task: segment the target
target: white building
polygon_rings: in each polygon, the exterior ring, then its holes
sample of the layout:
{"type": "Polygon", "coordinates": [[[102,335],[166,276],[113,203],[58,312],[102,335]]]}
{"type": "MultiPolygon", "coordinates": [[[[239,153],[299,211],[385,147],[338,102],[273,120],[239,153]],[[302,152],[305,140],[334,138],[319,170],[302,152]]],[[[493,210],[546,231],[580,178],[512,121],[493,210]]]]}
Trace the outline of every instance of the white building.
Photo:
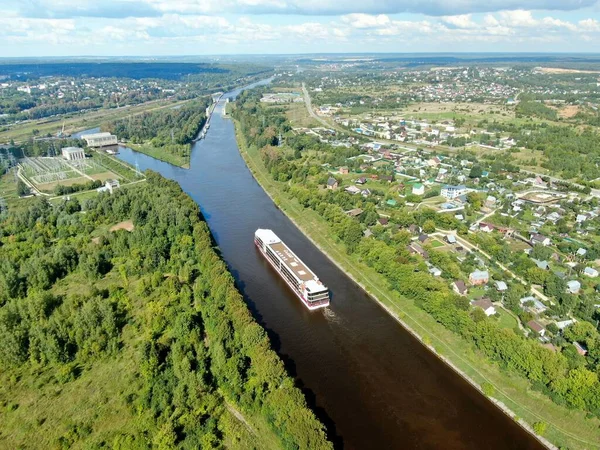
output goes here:
{"type": "Polygon", "coordinates": [[[71,161],[77,160],[81,160],[85,159],[85,155],[84,150],[78,147],[67,147],[62,149],[62,155],[64,159],[71,161]]]}
{"type": "Polygon", "coordinates": [[[118,180],[112,179],[108,179],[110,180],[106,180],[105,185],[97,189],[97,192],[108,192],[113,195],[114,190],[120,188],[120,183],[118,180]]]}
{"type": "Polygon", "coordinates": [[[446,185],[441,190],[441,194],[444,198],[449,199],[451,200],[456,198],[467,193],[467,189],[465,185],[460,185],[456,186],[446,185]]]}
{"type": "Polygon", "coordinates": [[[118,141],[116,136],[111,134],[107,132],[100,132],[102,133],[97,133],[81,136],[86,142],[89,147],[101,147],[113,145],[117,145],[118,141]]]}

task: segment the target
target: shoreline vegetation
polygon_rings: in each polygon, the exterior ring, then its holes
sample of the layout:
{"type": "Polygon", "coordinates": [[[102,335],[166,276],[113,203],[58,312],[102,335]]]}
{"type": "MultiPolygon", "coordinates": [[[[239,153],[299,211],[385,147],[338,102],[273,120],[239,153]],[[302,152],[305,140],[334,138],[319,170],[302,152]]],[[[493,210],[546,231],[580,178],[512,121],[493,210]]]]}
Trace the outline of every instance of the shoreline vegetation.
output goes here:
{"type": "Polygon", "coordinates": [[[185,156],[169,153],[160,148],[148,144],[144,144],[122,143],[121,146],[128,147],[136,151],[147,155],[158,160],[163,161],[175,166],[187,169],[190,167],[190,154],[185,156]]]}
{"type": "Polygon", "coordinates": [[[146,448],[232,448],[236,449],[271,448],[331,449],[326,432],[273,349],[265,330],[254,320],[218,250],[197,204],[175,183],[149,170],[146,182],[119,189],[113,195],[102,194],[82,202],[74,198],[53,206],[44,198],[31,198],[11,210],[0,223],[0,366],[0,448],[97,448],[107,446],[117,449],[146,448]]]}
{"type": "Polygon", "coordinates": [[[237,142],[241,154],[254,177],[273,201],[318,248],[406,329],[426,347],[527,431],[533,435],[547,448],[591,449],[600,447],[597,428],[583,411],[570,410],[554,403],[542,393],[531,390],[526,379],[501,369],[498,365],[492,363],[479,351],[475,349],[467,342],[443,326],[409,299],[393,291],[383,276],[359,260],[356,254],[349,255],[343,243],[334,236],[328,224],[317,212],[303,206],[286,191],[287,182],[273,180],[262,159],[258,147],[248,145],[238,120],[233,118],[237,142]],[[533,430],[541,425],[546,428],[543,437],[533,430]]]}
{"type": "Polygon", "coordinates": [[[102,130],[116,135],[134,150],[144,153],[155,158],[183,168],[189,168],[191,151],[194,141],[208,120],[207,112],[211,106],[211,97],[202,97],[177,107],[149,112],[127,118],[110,121],[101,126],[102,130]]]}

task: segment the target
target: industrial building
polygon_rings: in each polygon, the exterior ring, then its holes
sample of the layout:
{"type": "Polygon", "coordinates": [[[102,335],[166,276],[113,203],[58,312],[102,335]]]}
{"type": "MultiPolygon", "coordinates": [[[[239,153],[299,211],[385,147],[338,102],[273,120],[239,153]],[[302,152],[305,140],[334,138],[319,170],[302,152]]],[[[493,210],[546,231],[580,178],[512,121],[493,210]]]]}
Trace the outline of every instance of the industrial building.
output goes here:
{"type": "Polygon", "coordinates": [[[63,158],[69,161],[81,160],[85,159],[85,154],[83,149],[78,147],[67,147],[62,149],[62,154],[63,158]]]}
{"type": "Polygon", "coordinates": [[[113,145],[117,145],[118,141],[116,136],[111,134],[108,132],[100,132],[102,133],[97,133],[81,136],[86,142],[89,147],[101,147],[113,145]]]}

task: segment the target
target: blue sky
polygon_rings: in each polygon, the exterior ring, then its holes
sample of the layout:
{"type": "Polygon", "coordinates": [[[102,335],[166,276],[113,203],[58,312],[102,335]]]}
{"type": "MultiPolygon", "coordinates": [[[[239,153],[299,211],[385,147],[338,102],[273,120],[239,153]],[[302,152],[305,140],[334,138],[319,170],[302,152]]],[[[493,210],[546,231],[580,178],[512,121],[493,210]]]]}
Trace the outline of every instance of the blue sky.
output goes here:
{"type": "Polygon", "coordinates": [[[199,55],[260,53],[383,52],[600,52],[600,0],[453,0],[361,0],[50,0],[0,0],[0,57],[96,55],[100,56],[145,55],[199,55]]]}

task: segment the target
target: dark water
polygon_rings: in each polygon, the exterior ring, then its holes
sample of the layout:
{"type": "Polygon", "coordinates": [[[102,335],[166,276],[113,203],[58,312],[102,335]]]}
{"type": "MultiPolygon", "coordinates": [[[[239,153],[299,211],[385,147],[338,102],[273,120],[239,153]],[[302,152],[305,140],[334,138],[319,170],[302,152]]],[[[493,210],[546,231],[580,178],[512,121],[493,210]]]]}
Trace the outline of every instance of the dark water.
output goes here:
{"type": "Polygon", "coordinates": [[[144,169],[151,169],[179,182],[183,189],[200,205],[212,232],[252,311],[269,333],[277,350],[305,393],[311,405],[330,430],[331,438],[340,448],[361,449],[539,449],[540,445],[463,380],[431,354],[313,246],[273,203],[253,178],[238,151],[231,121],[222,118],[217,107],[207,138],[195,145],[189,170],[181,169],[123,148],[119,157],[144,169]],[[318,275],[332,291],[333,299],[329,309],[309,313],[253,246],[254,231],[260,227],[273,229],[318,275]]]}

